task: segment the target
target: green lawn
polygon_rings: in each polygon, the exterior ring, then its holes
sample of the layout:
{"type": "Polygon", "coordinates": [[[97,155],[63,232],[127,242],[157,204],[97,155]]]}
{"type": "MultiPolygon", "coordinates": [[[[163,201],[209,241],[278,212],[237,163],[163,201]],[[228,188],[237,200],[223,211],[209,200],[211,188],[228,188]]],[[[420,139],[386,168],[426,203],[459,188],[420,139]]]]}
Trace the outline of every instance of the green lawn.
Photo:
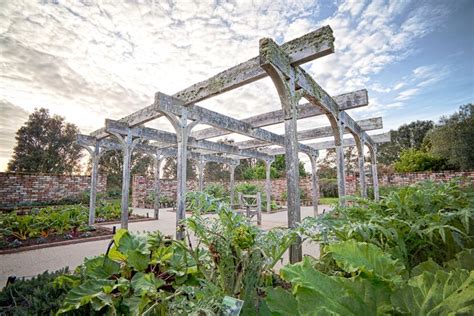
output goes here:
{"type": "Polygon", "coordinates": [[[321,199],[320,197],[319,204],[322,205],[330,205],[338,202],[338,198],[328,197],[322,197],[321,199]]]}

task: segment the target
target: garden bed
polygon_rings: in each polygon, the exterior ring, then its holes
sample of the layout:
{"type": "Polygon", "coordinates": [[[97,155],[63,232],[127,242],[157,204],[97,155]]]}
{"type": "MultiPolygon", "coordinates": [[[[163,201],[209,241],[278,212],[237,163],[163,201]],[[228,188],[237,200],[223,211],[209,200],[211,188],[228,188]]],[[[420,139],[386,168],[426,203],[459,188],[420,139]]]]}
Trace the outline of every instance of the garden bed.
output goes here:
{"type": "Polygon", "coordinates": [[[65,234],[61,235],[57,234],[52,234],[45,237],[33,238],[29,238],[25,240],[19,241],[22,244],[16,243],[16,247],[8,246],[18,240],[12,236],[9,236],[4,238],[5,245],[0,245],[0,255],[20,252],[25,251],[65,245],[108,239],[113,236],[112,229],[98,225],[94,231],[77,232],[77,234],[65,234]]]}

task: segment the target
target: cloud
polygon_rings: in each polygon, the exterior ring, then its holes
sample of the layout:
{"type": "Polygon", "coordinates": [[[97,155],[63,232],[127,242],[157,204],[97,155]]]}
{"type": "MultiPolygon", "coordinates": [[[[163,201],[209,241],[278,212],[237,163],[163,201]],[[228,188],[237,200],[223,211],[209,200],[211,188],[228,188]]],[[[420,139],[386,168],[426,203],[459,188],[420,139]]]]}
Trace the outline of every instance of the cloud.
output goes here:
{"type": "MultiPolygon", "coordinates": [[[[0,6],[0,98],[26,113],[41,106],[79,126],[82,132],[88,133],[102,126],[105,118],[118,119],[150,104],[156,91],[172,94],[191,85],[250,58],[258,55],[258,39],[271,36],[281,43],[328,24],[334,29],[336,53],[304,66],[330,94],[334,95],[366,87],[382,93],[388,92],[390,88],[372,81],[372,76],[384,70],[386,66],[406,58],[415,50],[416,41],[432,31],[447,13],[432,5],[395,1],[342,1],[335,12],[321,21],[319,2],[311,0],[213,1],[196,1],[135,1],[119,2],[95,1],[19,2],[7,1],[0,6]]],[[[275,110],[281,107],[273,84],[269,79],[265,79],[201,103],[205,107],[238,118],[275,110]]],[[[316,119],[301,125],[320,124],[316,119]]],[[[156,127],[165,120],[149,124],[156,127]]]]}
{"type": "Polygon", "coordinates": [[[408,89],[401,92],[399,94],[394,100],[401,101],[409,99],[418,93],[419,89],[417,88],[410,88],[412,89],[408,89]]]}
{"type": "Polygon", "coordinates": [[[22,109],[4,100],[0,100],[0,111],[3,115],[0,115],[0,169],[6,169],[7,164],[11,155],[12,155],[14,147],[16,143],[15,136],[18,129],[27,121],[29,113],[22,109]]]}

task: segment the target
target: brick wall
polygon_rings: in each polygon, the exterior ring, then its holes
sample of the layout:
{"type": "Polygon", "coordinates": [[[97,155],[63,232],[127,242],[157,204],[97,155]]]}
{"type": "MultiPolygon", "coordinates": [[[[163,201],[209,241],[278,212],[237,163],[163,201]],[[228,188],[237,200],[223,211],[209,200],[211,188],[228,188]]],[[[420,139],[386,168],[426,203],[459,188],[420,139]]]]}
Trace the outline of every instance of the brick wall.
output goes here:
{"type": "MultiPolygon", "coordinates": [[[[461,185],[474,185],[474,171],[445,171],[441,172],[427,172],[405,173],[379,174],[379,186],[404,186],[414,184],[421,181],[429,180],[435,182],[446,182],[455,179],[459,179],[461,185]]],[[[346,176],[346,192],[350,195],[359,191],[358,174],[351,174],[346,176]]],[[[366,176],[366,180],[368,187],[372,187],[372,180],[370,176],[366,176]]]]}
{"type": "MultiPolygon", "coordinates": [[[[153,184],[154,186],[154,180],[140,175],[134,175],[132,182],[132,207],[145,207],[145,203],[146,197],[154,191],[153,184]]],[[[170,198],[176,201],[176,180],[161,179],[161,194],[170,198]]],[[[286,179],[276,179],[272,180],[272,198],[277,200],[281,199],[283,192],[286,192],[286,179]]],[[[311,178],[300,178],[300,188],[305,192],[308,199],[310,199],[311,189],[311,178]]],[[[265,188],[265,180],[254,180],[250,181],[235,181],[236,186],[241,183],[252,183],[265,188]]],[[[198,181],[188,181],[187,184],[188,191],[198,190],[198,181]]],[[[213,183],[218,183],[224,186],[228,191],[229,181],[223,181],[221,182],[210,182],[213,183]]],[[[210,183],[205,181],[204,186],[210,183]]]]}
{"type": "MultiPolygon", "coordinates": [[[[379,186],[400,186],[412,184],[425,180],[429,180],[437,182],[446,181],[456,178],[462,178],[461,183],[465,185],[474,185],[474,171],[463,172],[447,171],[442,172],[399,173],[391,174],[379,174],[379,186]]],[[[146,198],[153,190],[153,180],[140,175],[134,175],[132,182],[132,203],[133,207],[144,207],[146,198]]],[[[161,193],[176,201],[176,180],[161,179],[161,193]]],[[[286,179],[276,179],[272,180],[272,198],[278,200],[286,190],[286,179]]],[[[358,174],[348,174],[346,177],[346,191],[349,196],[359,191],[358,174]]],[[[300,187],[305,193],[309,200],[311,196],[311,179],[308,177],[300,179],[300,187]]],[[[265,180],[253,180],[251,181],[236,181],[236,186],[240,183],[253,183],[265,187],[265,180]]],[[[197,181],[187,181],[187,187],[189,191],[197,190],[198,186],[197,181]]],[[[366,176],[366,180],[368,187],[372,187],[372,180],[370,176],[366,176]]],[[[217,182],[221,184],[227,189],[229,184],[227,181],[217,182]]],[[[205,185],[210,183],[206,182],[205,185]]]]}
{"type": "MultiPolygon", "coordinates": [[[[90,188],[90,176],[61,175],[41,174],[31,174],[9,173],[0,172],[0,206],[9,206],[21,204],[25,204],[35,202],[43,202],[58,201],[67,198],[74,198],[79,196],[86,190],[90,188]]],[[[98,192],[106,192],[106,177],[99,174],[98,187],[98,192]]]]}

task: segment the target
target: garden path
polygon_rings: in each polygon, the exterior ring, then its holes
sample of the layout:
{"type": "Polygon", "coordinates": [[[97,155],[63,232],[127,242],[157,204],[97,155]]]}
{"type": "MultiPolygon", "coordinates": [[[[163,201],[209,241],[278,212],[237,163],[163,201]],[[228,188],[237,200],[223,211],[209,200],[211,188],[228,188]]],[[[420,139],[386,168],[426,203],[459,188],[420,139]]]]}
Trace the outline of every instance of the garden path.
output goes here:
{"type": "MultiPolygon", "coordinates": [[[[7,278],[12,275],[31,277],[46,271],[55,271],[61,268],[68,266],[73,269],[82,263],[85,258],[95,256],[105,252],[108,244],[110,240],[102,240],[40,249],[8,254],[0,255],[0,289],[5,286],[7,278]]],[[[174,235],[175,231],[175,213],[168,210],[160,210],[160,220],[152,221],[129,223],[129,230],[135,232],[152,231],[159,230],[166,235],[174,235]]],[[[262,212],[262,229],[268,229],[280,226],[286,226],[287,222],[287,211],[268,214],[262,212]]],[[[314,256],[319,256],[319,250],[318,245],[305,243],[303,245],[303,254],[308,254],[314,256]]],[[[301,218],[312,216],[314,208],[301,206],[301,218]]],[[[148,212],[151,216],[154,210],[144,209],[134,209],[134,213],[144,215],[148,212]]],[[[288,254],[285,254],[283,262],[278,264],[276,268],[288,262],[288,254]]],[[[326,205],[319,205],[319,212],[331,208],[326,205]]],[[[108,225],[110,228],[114,225],[108,225]]]]}

